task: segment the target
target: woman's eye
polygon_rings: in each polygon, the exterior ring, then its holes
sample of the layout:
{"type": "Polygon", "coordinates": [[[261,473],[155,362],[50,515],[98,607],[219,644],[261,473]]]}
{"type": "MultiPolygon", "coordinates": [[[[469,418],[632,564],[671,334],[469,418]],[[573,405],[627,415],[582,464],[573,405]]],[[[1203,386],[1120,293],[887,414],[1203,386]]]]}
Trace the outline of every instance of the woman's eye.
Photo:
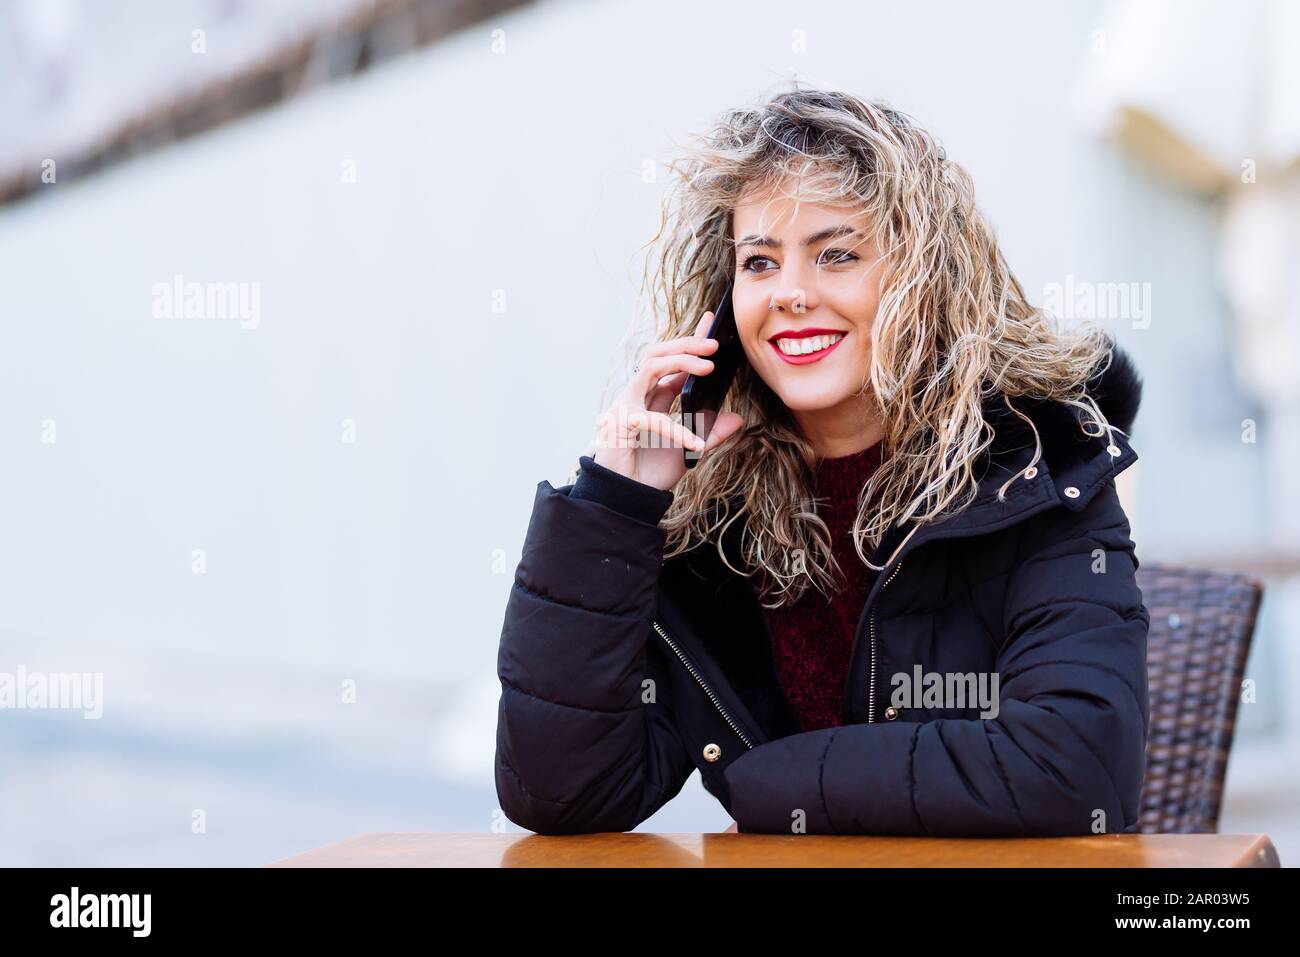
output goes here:
{"type": "Polygon", "coordinates": [[[756,272],[769,271],[765,269],[757,270],[751,269],[751,265],[757,261],[765,260],[771,262],[770,258],[759,254],[755,254],[746,258],[741,265],[741,269],[747,271],[758,271],[756,272]]]}
{"type": "Polygon", "coordinates": [[[835,264],[847,263],[858,259],[859,257],[850,251],[838,249],[828,249],[822,255],[835,254],[829,261],[835,264]]]}

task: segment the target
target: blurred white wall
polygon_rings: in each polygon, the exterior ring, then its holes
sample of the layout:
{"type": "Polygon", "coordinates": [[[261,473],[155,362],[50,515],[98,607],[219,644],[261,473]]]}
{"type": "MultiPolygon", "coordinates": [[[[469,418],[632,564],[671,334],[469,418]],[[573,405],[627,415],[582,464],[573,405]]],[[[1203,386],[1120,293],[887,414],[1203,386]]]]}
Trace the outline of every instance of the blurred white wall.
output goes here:
{"type": "MultiPolygon", "coordinates": [[[[1226,429],[1240,418],[1207,398],[1231,395],[1206,260],[1213,209],[1181,198],[1076,130],[1066,104],[1094,25],[1095,4],[674,3],[551,3],[482,25],[442,44],[240,122],[0,211],[0,430],[5,456],[0,554],[0,641],[15,665],[105,672],[105,718],[96,722],[39,713],[0,723],[0,764],[34,771],[0,789],[0,864],[259,863],[368,830],[478,830],[492,827],[496,648],[504,605],[538,481],[563,482],[592,431],[599,393],[635,307],[635,252],[657,229],[661,182],[642,182],[642,168],[725,107],[755,99],[790,76],[888,99],[931,128],[970,171],[1012,263],[1030,294],[1064,278],[1154,284],[1155,320],[1141,332],[1117,325],[1148,379],[1135,437],[1141,480],[1130,490],[1138,547],[1248,540],[1263,521],[1249,499],[1216,496],[1220,482],[1259,483],[1254,461],[1226,429]],[[153,319],[153,288],[175,278],[246,284],[260,293],[259,321],[153,319]],[[207,835],[189,832],[193,807],[220,808],[207,835]],[[341,682],[357,680],[357,704],[339,704],[341,682]],[[193,549],[205,550],[206,574],[193,573],[193,549]]],[[[643,831],[721,830],[729,819],[695,779],[643,831]]]]}

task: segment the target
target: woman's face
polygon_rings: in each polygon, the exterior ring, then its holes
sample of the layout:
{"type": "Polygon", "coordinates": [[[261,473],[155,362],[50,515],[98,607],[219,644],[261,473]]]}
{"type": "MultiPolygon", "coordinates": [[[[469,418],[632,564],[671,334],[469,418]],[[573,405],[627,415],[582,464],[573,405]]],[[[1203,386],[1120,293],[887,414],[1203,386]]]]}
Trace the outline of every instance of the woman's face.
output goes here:
{"type": "MultiPolygon", "coordinates": [[[[750,364],[795,415],[814,445],[853,446],[852,434],[861,432],[862,400],[853,398],[867,380],[871,351],[870,331],[877,313],[883,264],[866,232],[866,215],[822,204],[799,203],[785,196],[771,198],[752,194],[742,198],[733,215],[736,266],[733,302],[739,335],[750,364]]],[[[829,447],[821,454],[837,454],[829,447]]]]}

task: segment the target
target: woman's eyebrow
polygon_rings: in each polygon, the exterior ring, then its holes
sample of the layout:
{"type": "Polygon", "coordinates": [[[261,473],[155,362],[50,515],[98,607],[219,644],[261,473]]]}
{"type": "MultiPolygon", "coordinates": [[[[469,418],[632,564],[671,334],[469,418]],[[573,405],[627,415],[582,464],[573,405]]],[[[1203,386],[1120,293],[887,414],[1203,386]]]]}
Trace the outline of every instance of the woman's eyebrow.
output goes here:
{"type": "MultiPolygon", "coordinates": [[[[861,232],[846,223],[821,230],[808,236],[802,241],[801,245],[807,247],[829,239],[845,236],[857,236],[861,232]]],[[[754,234],[743,238],[735,244],[737,248],[744,246],[755,246],[780,249],[783,245],[781,240],[754,234]]]]}

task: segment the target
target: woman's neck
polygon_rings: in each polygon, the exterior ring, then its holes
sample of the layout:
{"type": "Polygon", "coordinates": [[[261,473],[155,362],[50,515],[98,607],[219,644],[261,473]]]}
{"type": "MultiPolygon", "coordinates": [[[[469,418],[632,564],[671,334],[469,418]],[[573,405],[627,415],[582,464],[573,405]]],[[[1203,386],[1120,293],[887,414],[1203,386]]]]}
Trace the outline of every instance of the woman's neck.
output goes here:
{"type": "Polygon", "coordinates": [[[885,430],[878,416],[864,412],[860,399],[852,403],[841,403],[834,408],[824,408],[815,412],[794,412],[794,419],[813,448],[814,459],[840,459],[869,448],[884,438],[885,430]]]}
{"type": "Polygon", "coordinates": [[[817,427],[826,424],[801,421],[796,417],[801,429],[813,447],[813,462],[825,459],[843,458],[859,453],[875,445],[884,438],[884,429],[879,420],[873,417],[864,422],[859,418],[854,427],[834,428],[817,427]]]}

